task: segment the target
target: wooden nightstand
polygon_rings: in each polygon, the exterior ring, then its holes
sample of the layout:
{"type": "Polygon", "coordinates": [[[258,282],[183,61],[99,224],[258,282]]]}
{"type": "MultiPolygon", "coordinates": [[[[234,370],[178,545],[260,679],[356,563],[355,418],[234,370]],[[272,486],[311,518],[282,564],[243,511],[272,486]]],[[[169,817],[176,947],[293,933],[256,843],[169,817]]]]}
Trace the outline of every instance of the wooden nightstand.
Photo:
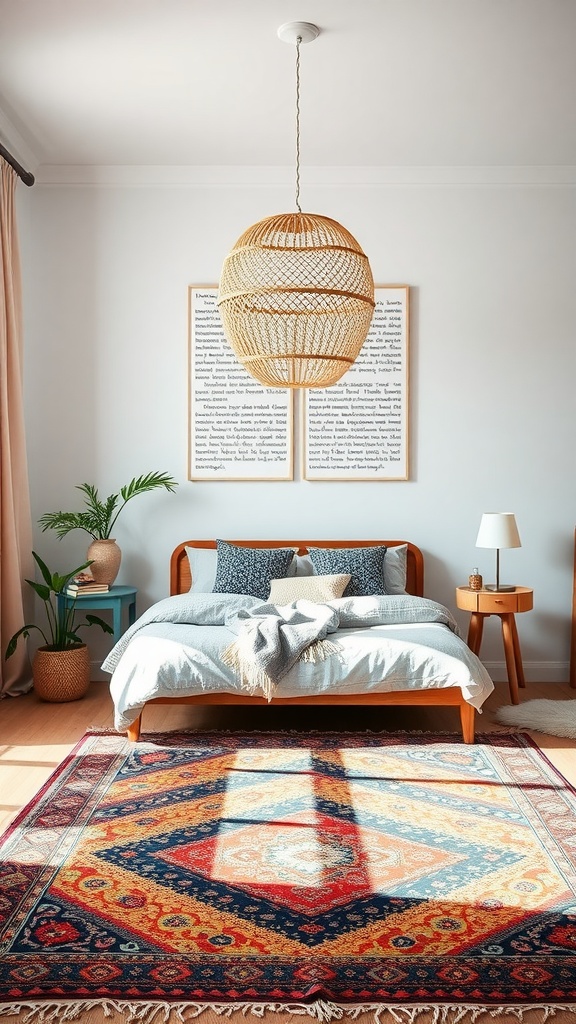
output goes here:
{"type": "Polygon", "coordinates": [[[475,655],[479,655],[483,632],[484,619],[491,615],[498,615],[501,619],[503,640],[511,700],[514,705],[519,703],[519,686],[525,687],[525,682],[518,636],[515,619],[515,613],[530,611],[533,607],[533,589],[517,586],[514,591],[500,592],[484,590],[472,591],[468,586],[461,586],[456,589],[457,607],[471,612],[468,636],[468,645],[475,655]]]}

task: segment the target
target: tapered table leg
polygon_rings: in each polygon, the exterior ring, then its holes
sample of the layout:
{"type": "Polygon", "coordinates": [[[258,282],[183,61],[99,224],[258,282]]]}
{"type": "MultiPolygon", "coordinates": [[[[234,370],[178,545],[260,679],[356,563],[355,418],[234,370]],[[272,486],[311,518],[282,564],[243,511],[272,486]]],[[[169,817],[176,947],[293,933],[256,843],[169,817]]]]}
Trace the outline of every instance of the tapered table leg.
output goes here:
{"type": "Polygon", "coordinates": [[[476,612],[472,612],[470,618],[468,637],[467,642],[469,647],[475,655],[478,655],[481,646],[483,631],[484,615],[476,612]]]}
{"type": "Polygon", "coordinates": [[[523,665],[515,616],[511,615],[511,624],[513,643],[514,655],[518,682],[519,686],[525,688],[526,684],[524,674],[523,665]]]}
{"type": "Polygon", "coordinates": [[[514,617],[513,613],[501,613],[500,617],[502,624],[502,633],[508,677],[511,702],[514,704],[519,704],[518,677],[516,659],[516,654],[514,646],[514,617]]]}

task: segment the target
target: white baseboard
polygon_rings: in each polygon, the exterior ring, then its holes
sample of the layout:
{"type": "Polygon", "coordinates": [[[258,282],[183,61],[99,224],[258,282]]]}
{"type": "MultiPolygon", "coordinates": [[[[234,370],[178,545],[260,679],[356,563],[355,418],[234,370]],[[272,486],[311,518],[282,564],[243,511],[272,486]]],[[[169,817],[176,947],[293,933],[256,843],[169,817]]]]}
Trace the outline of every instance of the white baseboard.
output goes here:
{"type": "MultiPolygon", "coordinates": [[[[527,683],[531,682],[538,683],[569,683],[569,663],[565,662],[523,661],[525,679],[527,683]]],[[[505,661],[497,661],[493,662],[483,661],[484,665],[494,682],[504,682],[508,680],[505,661]]]]}

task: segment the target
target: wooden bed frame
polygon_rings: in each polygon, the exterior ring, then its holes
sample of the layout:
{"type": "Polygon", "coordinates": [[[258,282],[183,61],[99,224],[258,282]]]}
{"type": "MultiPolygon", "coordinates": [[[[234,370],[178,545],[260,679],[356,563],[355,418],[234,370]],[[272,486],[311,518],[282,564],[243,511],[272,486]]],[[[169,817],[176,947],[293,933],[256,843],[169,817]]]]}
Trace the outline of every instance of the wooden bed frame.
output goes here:
{"type": "MultiPolygon", "coordinates": [[[[154,704],[239,705],[334,705],[445,706],[454,706],[459,708],[461,726],[464,743],[474,743],[475,708],[464,700],[460,687],[446,687],[433,689],[360,694],[341,694],[283,698],[275,698],[268,702],[264,697],[227,693],[208,693],[191,696],[153,698],[145,705],[154,704]]],[[[423,596],[424,571],[423,556],[419,548],[407,541],[395,540],[322,540],[318,541],[264,540],[231,540],[232,544],[243,547],[262,548],[292,547],[301,555],[306,554],[309,547],[341,548],[383,545],[391,547],[407,543],[407,572],[406,591],[416,596],[423,596]]],[[[172,553],[170,563],[170,596],[188,592],[192,582],[190,566],[185,547],[216,549],[216,540],[188,540],[178,545],[172,553]]],[[[141,728],[141,714],[127,730],[128,739],[135,742],[139,740],[141,728]]]]}

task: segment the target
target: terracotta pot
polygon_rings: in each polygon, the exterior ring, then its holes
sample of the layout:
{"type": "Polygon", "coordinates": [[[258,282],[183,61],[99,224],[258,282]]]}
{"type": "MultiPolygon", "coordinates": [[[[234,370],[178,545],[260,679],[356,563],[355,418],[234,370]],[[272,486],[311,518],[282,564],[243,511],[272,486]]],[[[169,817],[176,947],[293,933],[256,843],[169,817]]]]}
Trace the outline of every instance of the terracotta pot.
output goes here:
{"type": "Polygon", "coordinates": [[[79,699],[84,696],[88,689],[90,681],[90,664],[89,651],[86,643],[60,651],[51,650],[47,647],[42,647],[37,650],[32,665],[34,688],[40,699],[49,702],[66,702],[79,699]]]}
{"type": "Polygon", "coordinates": [[[87,560],[94,560],[89,569],[96,583],[112,585],[116,579],[120,566],[122,553],[115,539],[97,539],[92,541],[87,552],[87,560]]]}

